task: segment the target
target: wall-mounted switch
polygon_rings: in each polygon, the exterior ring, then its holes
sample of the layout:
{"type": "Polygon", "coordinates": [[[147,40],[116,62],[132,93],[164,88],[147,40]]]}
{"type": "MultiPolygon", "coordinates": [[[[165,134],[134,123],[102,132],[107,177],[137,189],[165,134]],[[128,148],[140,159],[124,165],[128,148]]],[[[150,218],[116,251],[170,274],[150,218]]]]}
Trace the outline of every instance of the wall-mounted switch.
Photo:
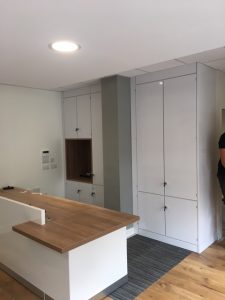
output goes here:
{"type": "Polygon", "coordinates": [[[49,164],[43,164],[42,169],[43,170],[49,170],[49,164]]]}
{"type": "Polygon", "coordinates": [[[56,163],[52,163],[51,165],[51,169],[56,169],[57,168],[57,164],[56,163]]]}

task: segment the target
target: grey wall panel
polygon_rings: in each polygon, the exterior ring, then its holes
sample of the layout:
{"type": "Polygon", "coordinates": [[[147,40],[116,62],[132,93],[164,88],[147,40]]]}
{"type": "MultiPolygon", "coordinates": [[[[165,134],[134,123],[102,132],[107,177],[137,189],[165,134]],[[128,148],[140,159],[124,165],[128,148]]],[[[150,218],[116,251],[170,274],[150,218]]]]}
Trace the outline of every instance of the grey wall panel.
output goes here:
{"type": "Polygon", "coordinates": [[[132,193],[132,165],[131,142],[131,103],[130,82],[130,78],[119,76],[117,77],[118,109],[118,124],[119,154],[119,164],[120,186],[120,210],[126,212],[131,213],[133,212],[132,193]]]}
{"type": "Polygon", "coordinates": [[[116,75],[115,76],[102,79],[102,107],[103,129],[103,154],[104,176],[104,202],[105,207],[111,209],[120,210],[120,202],[119,179],[119,164],[118,137],[118,133],[117,94],[117,87],[116,89],[117,80],[116,75]]]}
{"type": "Polygon", "coordinates": [[[131,146],[131,107],[130,84],[130,79],[122,76],[114,76],[102,79],[102,103],[103,125],[103,146],[104,168],[104,187],[105,207],[132,213],[133,209],[132,200],[132,169],[131,146]]]}

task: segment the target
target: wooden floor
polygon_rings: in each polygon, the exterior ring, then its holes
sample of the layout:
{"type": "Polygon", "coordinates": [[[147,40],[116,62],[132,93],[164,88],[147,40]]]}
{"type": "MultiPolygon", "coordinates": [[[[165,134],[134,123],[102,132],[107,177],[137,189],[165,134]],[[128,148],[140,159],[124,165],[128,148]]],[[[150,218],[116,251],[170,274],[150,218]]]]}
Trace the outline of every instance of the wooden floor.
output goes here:
{"type": "Polygon", "coordinates": [[[225,242],[210,247],[200,255],[193,253],[186,258],[179,264],[154,284],[147,289],[135,299],[142,300],[148,299],[163,300],[202,300],[225,300],[225,242]]]}
{"type": "MultiPolygon", "coordinates": [[[[225,241],[222,241],[211,246],[201,254],[197,254],[193,253],[186,258],[179,264],[170,271],[159,280],[148,288],[135,299],[140,300],[148,300],[146,299],[162,300],[225,300],[225,241]]],[[[34,295],[7,275],[0,271],[0,300],[38,300],[39,298],[34,295]]],[[[111,298],[108,297],[104,299],[110,300],[111,298]]]]}
{"type": "Polygon", "coordinates": [[[0,270],[0,299],[3,300],[39,300],[41,299],[32,293],[27,289],[16,281],[7,275],[7,274],[0,270]]]}
{"type": "MultiPolygon", "coordinates": [[[[216,243],[200,254],[193,253],[186,258],[180,263],[155,283],[148,288],[135,299],[138,300],[151,300],[149,299],[159,300],[225,300],[225,241],[216,243]]],[[[111,298],[108,297],[104,299],[110,300],[111,298]]]]}

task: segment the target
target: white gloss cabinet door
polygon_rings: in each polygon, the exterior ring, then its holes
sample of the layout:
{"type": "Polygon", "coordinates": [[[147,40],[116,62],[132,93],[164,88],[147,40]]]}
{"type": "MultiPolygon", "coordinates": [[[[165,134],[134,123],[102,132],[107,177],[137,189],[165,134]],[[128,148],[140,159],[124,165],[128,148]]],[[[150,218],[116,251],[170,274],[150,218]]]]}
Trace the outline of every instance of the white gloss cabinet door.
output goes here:
{"type": "Polygon", "coordinates": [[[165,190],[165,194],[169,196],[197,200],[196,148],[196,75],[188,75],[182,77],[170,79],[164,81],[164,129],[165,165],[165,179],[166,185],[165,190]]]}
{"type": "Polygon", "coordinates": [[[80,95],[82,96],[77,96],[77,120],[78,134],[78,138],[91,138],[91,110],[90,95],[80,95]]]}
{"type": "Polygon", "coordinates": [[[76,130],[77,126],[76,107],[76,98],[74,97],[72,98],[64,99],[63,102],[63,112],[64,124],[64,128],[65,138],[77,138],[77,134],[76,130]]]}
{"type": "Polygon", "coordinates": [[[93,184],[92,195],[92,204],[102,207],[104,207],[104,186],[94,185],[93,184]]]}
{"type": "Polygon", "coordinates": [[[93,184],[102,185],[104,184],[103,179],[103,145],[102,124],[102,108],[101,95],[100,93],[96,93],[91,95],[91,104],[92,126],[92,150],[93,172],[93,184]]]}
{"type": "Polygon", "coordinates": [[[92,193],[92,184],[89,184],[80,182],[79,185],[79,201],[83,203],[92,204],[93,204],[92,193]]]}
{"type": "Polygon", "coordinates": [[[79,183],[74,181],[70,181],[68,180],[66,181],[65,190],[65,196],[66,198],[71,200],[75,200],[79,201],[79,183]]]}
{"type": "Polygon", "coordinates": [[[165,223],[164,202],[164,196],[146,193],[140,192],[138,194],[138,215],[140,216],[139,227],[141,229],[153,232],[158,234],[165,235],[165,223]]]}
{"type": "Polygon", "coordinates": [[[182,199],[170,197],[165,197],[165,204],[167,208],[166,211],[166,236],[182,241],[194,244],[197,244],[197,212],[196,201],[182,199]]]}
{"type": "Polygon", "coordinates": [[[162,195],[164,192],[164,188],[163,184],[164,180],[163,149],[163,86],[158,82],[145,84],[136,86],[136,105],[137,127],[137,157],[138,179],[138,191],[148,192],[162,195]]]}

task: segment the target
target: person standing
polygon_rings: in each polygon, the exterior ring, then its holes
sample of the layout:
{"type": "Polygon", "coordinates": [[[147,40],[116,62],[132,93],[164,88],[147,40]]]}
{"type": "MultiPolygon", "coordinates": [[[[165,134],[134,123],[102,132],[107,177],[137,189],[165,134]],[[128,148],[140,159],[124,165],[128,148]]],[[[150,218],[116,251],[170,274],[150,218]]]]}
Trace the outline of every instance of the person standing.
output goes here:
{"type": "Polygon", "coordinates": [[[225,133],[223,133],[220,137],[218,145],[219,145],[220,157],[220,159],[218,163],[218,168],[217,175],[221,190],[222,191],[223,199],[222,199],[225,205],[225,133]]]}

